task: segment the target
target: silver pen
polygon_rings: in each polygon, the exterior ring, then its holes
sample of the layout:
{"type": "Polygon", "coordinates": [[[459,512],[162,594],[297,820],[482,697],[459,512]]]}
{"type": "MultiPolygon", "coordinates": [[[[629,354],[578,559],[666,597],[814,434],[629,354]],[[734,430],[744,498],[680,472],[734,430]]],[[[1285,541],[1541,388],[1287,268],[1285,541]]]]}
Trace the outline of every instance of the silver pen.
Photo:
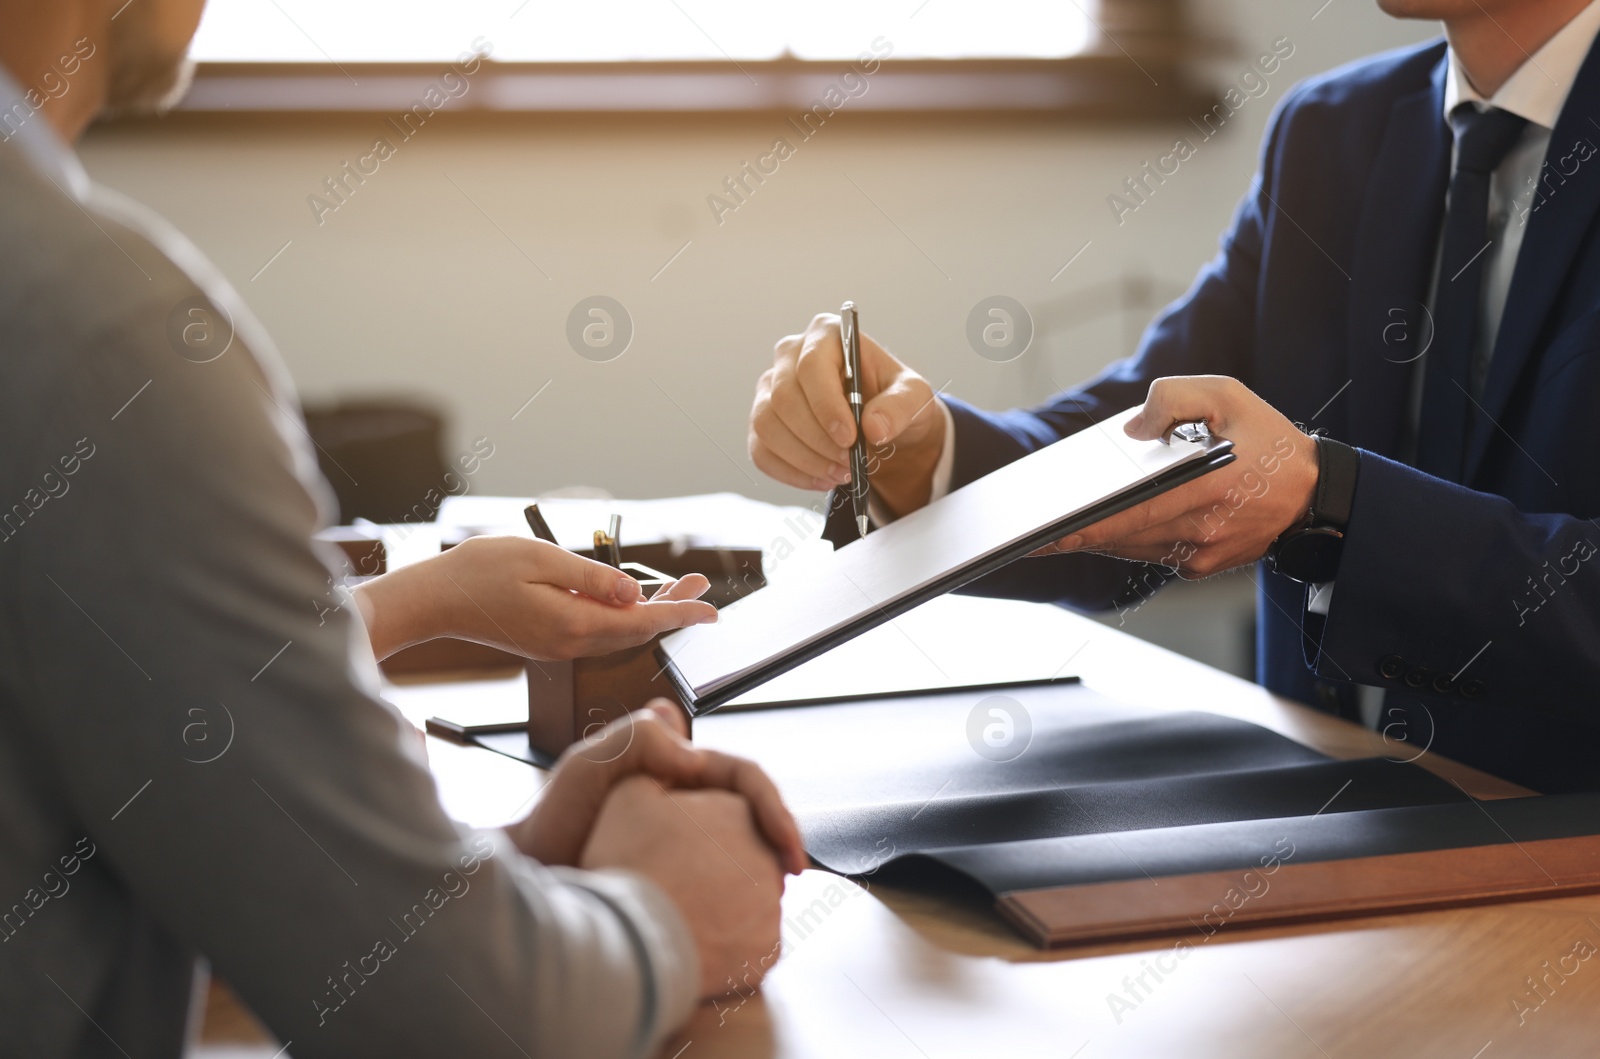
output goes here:
{"type": "Polygon", "coordinates": [[[850,493],[853,512],[860,536],[865,537],[869,530],[868,500],[870,487],[868,476],[866,445],[862,431],[862,413],[864,402],[861,386],[860,345],[857,310],[854,301],[846,301],[841,308],[841,336],[844,352],[847,393],[855,424],[855,439],[851,449],[851,470],[850,493]]]}

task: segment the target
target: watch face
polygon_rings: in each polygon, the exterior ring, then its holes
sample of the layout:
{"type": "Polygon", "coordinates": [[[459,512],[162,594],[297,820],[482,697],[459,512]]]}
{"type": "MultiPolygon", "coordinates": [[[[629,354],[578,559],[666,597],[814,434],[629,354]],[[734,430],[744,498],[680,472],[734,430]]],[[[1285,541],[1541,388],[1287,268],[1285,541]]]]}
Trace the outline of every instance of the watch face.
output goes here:
{"type": "Polygon", "coordinates": [[[1330,527],[1315,527],[1298,531],[1279,541],[1274,555],[1274,568],[1292,579],[1303,583],[1320,584],[1332,581],[1337,573],[1342,552],[1343,534],[1330,527]]]}

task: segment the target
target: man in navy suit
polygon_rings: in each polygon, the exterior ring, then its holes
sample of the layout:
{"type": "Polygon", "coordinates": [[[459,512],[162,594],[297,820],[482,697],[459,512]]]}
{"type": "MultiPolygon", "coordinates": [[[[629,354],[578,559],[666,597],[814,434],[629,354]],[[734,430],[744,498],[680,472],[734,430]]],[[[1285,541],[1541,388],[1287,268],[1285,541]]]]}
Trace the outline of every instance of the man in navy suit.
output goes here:
{"type": "MultiPolygon", "coordinates": [[[[922,377],[870,340],[863,342],[866,440],[881,453],[871,477],[879,520],[906,513],[1021,455],[1145,401],[1127,432],[1154,439],[1179,422],[1201,419],[1235,443],[1236,463],[1057,543],[1057,554],[1020,561],[972,586],[975,591],[1096,608],[1136,606],[1169,575],[1202,576],[1259,561],[1258,678],[1268,689],[1352,718],[1363,715],[1403,739],[1546,792],[1600,788],[1600,452],[1593,436],[1600,398],[1600,245],[1592,237],[1600,190],[1600,58],[1593,54],[1600,9],[1584,0],[1379,0],[1391,15],[1441,19],[1447,40],[1370,58],[1299,85],[1284,98],[1265,136],[1259,171],[1213,258],[1188,293],[1153,322],[1135,356],[1039,408],[992,414],[935,394],[922,377]]],[[[837,318],[819,315],[804,334],[782,339],[758,389],[751,417],[750,454],[766,474],[802,488],[844,484],[854,426],[842,392],[837,318]]]]}

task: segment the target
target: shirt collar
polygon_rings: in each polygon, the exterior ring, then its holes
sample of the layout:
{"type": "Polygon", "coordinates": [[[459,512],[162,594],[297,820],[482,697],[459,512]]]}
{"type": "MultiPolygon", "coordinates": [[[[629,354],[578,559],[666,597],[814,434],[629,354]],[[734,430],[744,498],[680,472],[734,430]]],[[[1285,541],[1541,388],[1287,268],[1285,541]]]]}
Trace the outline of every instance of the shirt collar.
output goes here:
{"type": "Polygon", "coordinates": [[[6,117],[0,121],[0,142],[15,145],[35,169],[52,181],[63,193],[81,201],[89,195],[90,181],[76,154],[60,140],[54,127],[34,104],[40,100],[39,93],[28,93],[16,83],[4,65],[0,63],[0,114],[6,117]],[[14,124],[20,118],[20,125],[14,124]]]}
{"type": "Polygon", "coordinates": [[[1453,50],[1449,53],[1444,102],[1444,117],[1447,122],[1452,111],[1462,102],[1471,102],[1481,109],[1490,106],[1506,110],[1548,130],[1553,130],[1575,79],[1600,31],[1600,2],[1592,2],[1516,70],[1494,95],[1486,101],[1470,84],[1453,50]]]}

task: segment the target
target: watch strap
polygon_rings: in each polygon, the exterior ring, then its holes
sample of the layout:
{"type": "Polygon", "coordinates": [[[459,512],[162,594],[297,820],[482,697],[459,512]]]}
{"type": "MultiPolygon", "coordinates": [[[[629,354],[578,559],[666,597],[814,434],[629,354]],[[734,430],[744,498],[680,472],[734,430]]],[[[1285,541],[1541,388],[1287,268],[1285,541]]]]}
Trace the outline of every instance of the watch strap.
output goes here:
{"type": "Polygon", "coordinates": [[[1348,526],[1353,506],[1360,463],[1359,453],[1355,448],[1325,436],[1318,436],[1315,441],[1318,455],[1319,477],[1313,500],[1312,526],[1331,526],[1342,531],[1348,526]]]}

